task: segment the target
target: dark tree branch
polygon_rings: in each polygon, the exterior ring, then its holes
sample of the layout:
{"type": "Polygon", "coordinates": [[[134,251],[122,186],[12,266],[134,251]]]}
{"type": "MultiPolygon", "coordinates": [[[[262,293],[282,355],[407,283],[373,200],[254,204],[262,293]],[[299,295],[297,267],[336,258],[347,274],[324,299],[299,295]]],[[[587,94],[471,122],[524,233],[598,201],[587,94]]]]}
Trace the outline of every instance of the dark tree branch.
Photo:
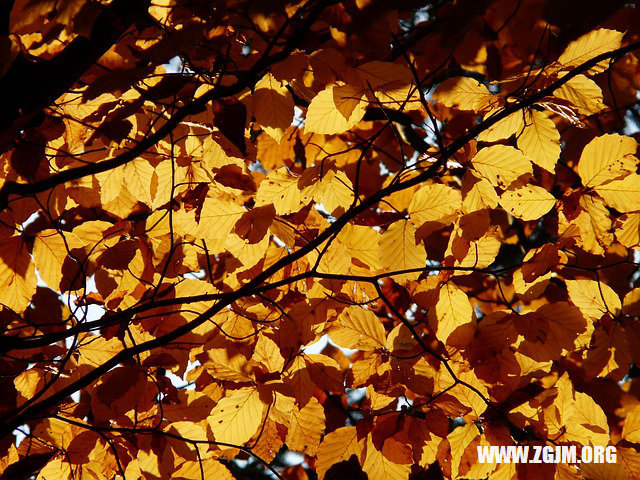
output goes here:
{"type": "MultiPolygon", "coordinates": [[[[146,15],[151,2],[147,0],[114,0],[111,4],[104,8],[95,21],[90,37],[77,37],[61,52],[50,60],[40,60],[34,61],[21,54],[16,58],[8,71],[0,81],[0,103],[3,107],[0,111],[0,138],[6,135],[12,139],[12,131],[6,132],[22,115],[30,119],[66,91],[117,42],[120,37],[136,22],[146,15]]],[[[25,127],[26,121],[21,122],[20,128],[25,127]]]]}

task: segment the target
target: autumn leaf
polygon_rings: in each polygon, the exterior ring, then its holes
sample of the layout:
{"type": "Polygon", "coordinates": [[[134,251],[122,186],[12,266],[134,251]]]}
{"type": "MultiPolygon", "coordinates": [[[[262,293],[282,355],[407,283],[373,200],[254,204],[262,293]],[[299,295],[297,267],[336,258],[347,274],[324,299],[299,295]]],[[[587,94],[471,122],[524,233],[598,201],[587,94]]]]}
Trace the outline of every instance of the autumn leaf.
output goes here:
{"type": "Polygon", "coordinates": [[[237,445],[241,445],[247,442],[256,432],[261,424],[264,405],[260,399],[258,392],[255,388],[243,388],[232,391],[221,399],[213,409],[207,420],[216,440],[222,442],[237,445]]]}
{"type": "Polygon", "coordinates": [[[492,97],[489,91],[485,86],[473,79],[464,77],[458,77],[449,79],[442,83],[436,90],[434,94],[435,100],[449,107],[453,107],[465,110],[479,111],[488,107],[491,103],[492,97]]]}
{"type": "Polygon", "coordinates": [[[631,137],[615,135],[603,135],[595,138],[583,149],[578,166],[578,172],[585,187],[598,187],[611,181],[628,175],[634,171],[636,161],[634,155],[637,149],[637,143],[631,137]]]}
{"type": "Polygon", "coordinates": [[[605,184],[598,186],[595,190],[604,200],[607,205],[621,212],[627,212],[640,210],[640,202],[638,194],[640,194],[640,175],[634,174],[630,174],[620,180],[613,180],[605,184]]]}
{"type": "Polygon", "coordinates": [[[267,73],[255,86],[255,90],[252,96],[253,104],[253,112],[258,123],[265,127],[267,133],[280,143],[285,131],[291,123],[294,113],[294,102],[290,92],[275,79],[271,73],[267,73]]]}
{"type": "Polygon", "coordinates": [[[595,318],[599,318],[603,315],[607,313],[615,315],[620,311],[621,303],[617,294],[607,285],[601,282],[594,280],[567,280],[566,283],[571,301],[585,313],[595,318]]]}
{"type": "Polygon", "coordinates": [[[319,447],[317,455],[318,467],[317,465],[318,476],[321,480],[325,478],[325,473],[331,466],[343,461],[347,461],[354,455],[358,460],[364,448],[364,442],[359,438],[355,427],[342,427],[326,435],[319,447]]]}
{"type": "Polygon", "coordinates": [[[216,240],[221,241],[225,239],[231,232],[235,225],[246,211],[242,206],[226,201],[215,198],[206,198],[203,204],[198,225],[197,233],[199,237],[208,240],[211,246],[216,240]]]}
{"type": "Polygon", "coordinates": [[[292,410],[291,422],[287,432],[286,443],[292,450],[314,456],[317,451],[324,428],[325,416],[323,407],[315,398],[311,398],[310,402],[299,410],[295,409],[292,410]]]}
{"type": "Polygon", "coordinates": [[[639,24],[633,2],[559,2],[502,0],[491,2],[247,2],[161,2],[21,0],[7,3],[0,45],[0,331],[0,477],[50,479],[358,479],[640,479],[640,388],[640,287],[637,280],[640,239],[640,178],[637,136],[639,24]],[[615,447],[616,462],[532,463],[479,462],[478,448],[543,446],[593,448],[615,447]]]}
{"type": "MultiPolygon", "coordinates": [[[[591,31],[570,43],[558,59],[558,63],[565,69],[577,66],[603,53],[612,51],[620,47],[622,40],[624,34],[615,30],[602,28],[591,31]]],[[[589,70],[594,73],[600,72],[606,69],[606,60],[589,70]]]]}
{"type": "Polygon", "coordinates": [[[278,215],[283,215],[292,213],[298,211],[302,206],[305,199],[298,187],[298,178],[292,174],[284,167],[274,171],[267,176],[260,185],[256,197],[256,205],[259,206],[273,204],[278,215]]]}
{"type": "Polygon", "coordinates": [[[560,155],[561,150],[560,143],[560,135],[555,124],[549,117],[547,113],[533,110],[529,114],[525,116],[524,124],[525,126],[517,138],[517,143],[518,147],[533,163],[550,172],[554,172],[556,163],[560,155]]]}
{"type": "Polygon", "coordinates": [[[506,188],[517,179],[521,176],[532,173],[531,161],[518,150],[512,147],[500,145],[495,145],[481,150],[473,157],[472,162],[473,167],[481,176],[487,180],[495,187],[499,187],[506,188]]]}
{"type": "Polygon", "coordinates": [[[347,84],[336,84],[328,87],[314,97],[309,106],[305,123],[305,132],[312,132],[322,134],[335,134],[344,132],[362,120],[366,107],[366,103],[363,99],[364,90],[347,84]]]}
{"type": "Polygon", "coordinates": [[[20,313],[24,312],[27,308],[32,296],[36,291],[37,282],[34,265],[30,262],[30,258],[23,240],[20,236],[12,236],[0,241],[0,285],[5,293],[2,297],[1,302],[4,306],[20,313]]]}
{"type": "Polygon", "coordinates": [[[569,80],[553,93],[556,97],[567,101],[575,107],[579,113],[587,115],[594,114],[600,112],[604,107],[601,89],[594,81],[583,75],[579,75],[569,80]]]}
{"type": "Polygon", "coordinates": [[[499,200],[500,205],[511,214],[523,220],[535,220],[543,216],[552,209],[557,200],[548,192],[544,188],[533,185],[526,185],[512,190],[506,190],[501,196],[499,200]]]}
{"type": "MultiPolygon", "coordinates": [[[[506,139],[514,135],[518,135],[522,132],[526,125],[529,126],[532,122],[526,122],[521,112],[516,112],[500,120],[490,127],[488,128],[478,135],[478,140],[486,142],[495,142],[499,140],[506,139]]],[[[485,116],[485,120],[488,119],[497,112],[491,112],[485,116]]]]}
{"type": "Polygon", "coordinates": [[[627,440],[636,443],[640,443],[640,409],[637,405],[636,407],[630,410],[626,416],[622,433],[622,437],[627,440]]]}
{"type": "Polygon", "coordinates": [[[409,215],[418,227],[426,222],[432,221],[445,224],[452,220],[456,211],[460,209],[462,202],[461,195],[459,191],[444,185],[437,184],[435,185],[428,185],[422,188],[414,195],[408,208],[409,215]]]}
{"type": "Polygon", "coordinates": [[[473,322],[473,309],[465,293],[454,285],[448,283],[443,285],[440,289],[432,320],[432,324],[438,339],[444,343],[452,342],[457,345],[467,343],[471,340],[469,335],[473,335],[473,330],[463,328],[473,322]]]}
{"type": "MultiPolygon", "coordinates": [[[[380,238],[379,247],[379,257],[382,265],[390,271],[399,271],[419,268],[425,265],[426,259],[426,253],[423,247],[416,243],[415,234],[415,229],[411,223],[405,220],[401,220],[392,224],[380,238]]],[[[396,278],[414,279],[418,277],[419,272],[414,272],[410,273],[405,273],[401,276],[396,276],[396,278]]]]}
{"type": "Polygon", "coordinates": [[[363,350],[371,350],[383,347],[385,344],[384,328],[373,312],[357,307],[349,307],[342,312],[338,317],[338,323],[335,328],[330,331],[330,335],[333,341],[342,347],[351,348],[357,348],[363,350]]]}

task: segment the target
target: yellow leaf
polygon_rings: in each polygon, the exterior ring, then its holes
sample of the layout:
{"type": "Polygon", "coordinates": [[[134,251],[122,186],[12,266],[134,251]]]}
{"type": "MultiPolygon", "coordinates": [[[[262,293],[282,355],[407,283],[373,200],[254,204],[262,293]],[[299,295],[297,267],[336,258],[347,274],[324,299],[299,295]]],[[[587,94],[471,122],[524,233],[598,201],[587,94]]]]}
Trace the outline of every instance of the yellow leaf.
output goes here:
{"type": "MultiPolygon", "coordinates": [[[[33,255],[36,267],[41,278],[51,289],[58,290],[63,276],[63,265],[68,256],[68,250],[82,246],[81,242],[73,233],[67,232],[59,232],[52,229],[40,231],[34,240],[33,255]]],[[[76,275],[77,271],[75,269],[69,272],[72,275],[76,275]]]]}
{"type": "MultiPolygon", "coordinates": [[[[322,204],[326,211],[333,214],[339,208],[343,211],[347,210],[353,201],[354,197],[353,186],[346,174],[342,171],[328,170],[321,179],[313,178],[310,186],[303,188],[303,194],[307,197],[312,197],[317,203],[322,204]]],[[[311,169],[307,169],[305,173],[310,172],[310,176],[317,174],[311,169]]],[[[300,182],[306,180],[304,173],[300,182]]]]}
{"type": "Polygon", "coordinates": [[[314,396],[304,407],[299,410],[294,407],[291,412],[289,428],[285,442],[290,449],[307,455],[313,456],[316,454],[325,425],[325,419],[324,408],[314,396]]]}
{"type": "Polygon", "coordinates": [[[350,206],[354,198],[353,185],[349,179],[343,171],[330,171],[323,179],[323,185],[327,185],[320,194],[319,201],[325,207],[327,211],[333,214],[339,207],[346,211],[350,206]]]}
{"type": "MultiPolygon", "coordinates": [[[[518,111],[509,115],[482,132],[478,136],[478,140],[485,142],[495,142],[504,139],[506,139],[513,135],[518,135],[525,126],[524,116],[522,111],[518,111]]],[[[485,115],[484,120],[485,120],[497,112],[495,111],[485,115]]],[[[529,125],[529,121],[525,124],[529,125]]]]}
{"type": "Polygon", "coordinates": [[[600,88],[594,81],[583,75],[578,75],[572,78],[554,92],[554,96],[566,100],[575,106],[578,112],[587,115],[598,113],[605,107],[602,96],[602,92],[600,88]]]}
{"type": "Polygon", "coordinates": [[[365,113],[367,104],[362,99],[364,93],[362,89],[348,85],[331,85],[316,95],[309,105],[305,122],[305,132],[313,132],[323,134],[337,134],[345,132],[361,121],[365,113]]]}
{"type": "Polygon", "coordinates": [[[21,315],[27,308],[29,303],[37,288],[37,280],[33,263],[21,236],[13,236],[0,241],[0,303],[11,309],[21,315]]]}
{"type": "Polygon", "coordinates": [[[207,135],[202,141],[202,159],[205,166],[209,170],[220,168],[226,165],[236,165],[242,169],[244,166],[244,159],[230,155],[223,149],[218,140],[211,135],[207,135]]]}
{"type": "Polygon", "coordinates": [[[62,457],[57,457],[47,463],[45,467],[41,469],[37,477],[37,480],[67,480],[74,477],[73,473],[71,469],[71,464],[62,457]]]}
{"type": "MultiPolygon", "coordinates": [[[[433,310],[434,314],[430,316],[430,322],[435,332],[437,338],[447,345],[450,336],[460,327],[471,324],[473,320],[473,308],[466,294],[460,288],[450,283],[441,286],[435,308],[433,310]]],[[[473,334],[473,329],[461,332],[466,329],[459,329],[453,339],[457,345],[466,341],[470,341],[473,334]]]]}
{"type": "MultiPolygon", "coordinates": [[[[475,392],[463,385],[458,384],[449,391],[449,394],[466,406],[468,406],[471,410],[467,415],[475,420],[479,418],[488,407],[486,402],[475,392]]],[[[486,385],[475,375],[473,371],[468,370],[456,373],[459,379],[472,386],[487,399],[490,397],[486,385]]],[[[447,371],[446,376],[450,378],[447,371]]]]}
{"type": "MultiPolygon", "coordinates": [[[[620,460],[615,463],[582,463],[580,467],[580,477],[578,478],[593,480],[628,480],[638,478],[637,475],[629,474],[620,460]]],[[[575,477],[570,479],[570,480],[574,480],[575,477]]]]}
{"type": "Polygon", "coordinates": [[[635,172],[637,160],[634,156],[638,146],[637,142],[631,137],[614,134],[607,134],[595,138],[584,147],[578,165],[578,172],[585,187],[597,187],[607,182],[635,172]]]}
{"type": "Polygon", "coordinates": [[[337,318],[337,325],[329,333],[332,340],[341,347],[350,348],[355,348],[366,351],[374,350],[385,346],[385,331],[383,325],[373,312],[358,306],[350,306],[344,310],[337,318]]]}
{"type": "Polygon", "coordinates": [[[625,467],[624,468],[628,473],[627,478],[640,478],[640,453],[636,450],[632,448],[625,448],[616,444],[617,464],[625,467]]]}
{"type": "Polygon", "coordinates": [[[271,73],[267,73],[256,85],[255,90],[251,97],[253,101],[253,112],[257,122],[264,127],[266,132],[279,143],[285,131],[291,124],[294,113],[294,102],[291,94],[279,81],[275,79],[271,73]]]}
{"type": "Polygon", "coordinates": [[[607,205],[623,213],[640,210],[640,175],[633,173],[620,180],[614,180],[608,183],[596,187],[595,190],[604,200],[607,205]]]}
{"type": "Polygon", "coordinates": [[[149,162],[143,159],[137,159],[126,164],[121,168],[124,182],[124,186],[134,198],[148,205],[152,205],[151,190],[151,184],[155,169],[149,162]]]}
{"type": "Polygon", "coordinates": [[[480,175],[486,179],[495,187],[506,188],[516,179],[523,175],[532,173],[532,166],[530,161],[518,150],[510,146],[498,145],[483,148],[473,157],[472,162],[473,167],[480,175]]]}
{"type": "Polygon", "coordinates": [[[573,414],[566,424],[566,438],[570,441],[575,441],[583,445],[605,446],[610,442],[609,429],[606,416],[601,407],[594,401],[592,397],[584,393],[575,391],[575,409],[573,414]]]}
{"type": "MultiPolygon", "coordinates": [[[[325,273],[348,274],[351,266],[351,258],[346,249],[339,240],[335,239],[327,248],[322,255],[319,262],[317,263],[319,272],[325,273]]],[[[318,251],[312,251],[307,256],[310,264],[315,265],[318,259],[318,251]]],[[[326,244],[323,244],[320,248],[321,252],[326,244]]]]}
{"type": "Polygon", "coordinates": [[[239,260],[245,268],[250,268],[258,264],[265,255],[269,244],[270,236],[266,234],[258,243],[250,243],[249,240],[244,239],[233,233],[232,233],[227,236],[224,245],[228,252],[232,254],[235,258],[239,260]]]}
{"type": "Polygon", "coordinates": [[[172,479],[177,480],[236,480],[228,469],[215,458],[202,458],[202,472],[201,469],[200,462],[196,461],[185,461],[181,464],[179,466],[172,475],[172,479]]]}
{"type": "Polygon", "coordinates": [[[545,413],[545,421],[549,426],[554,428],[553,435],[561,434],[564,430],[566,424],[573,415],[575,411],[575,397],[573,385],[566,371],[558,380],[554,386],[557,390],[557,395],[553,403],[554,410],[545,413]]]}
{"type": "Polygon", "coordinates": [[[436,90],[433,95],[434,99],[440,103],[448,107],[454,107],[463,110],[479,111],[489,107],[492,100],[492,96],[486,86],[471,78],[465,77],[458,77],[448,79],[441,84],[436,90]]]}
{"type": "MultiPolygon", "coordinates": [[[[185,439],[196,440],[207,440],[206,430],[199,424],[192,421],[174,421],[164,426],[163,431],[176,434],[185,439]]],[[[205,454],[207,449],[206,444],[195,444],[184,442],[186,447],[195,452],[196,448],[201,454],[205,454]]]]}
{"type": "Polygon", "coordinates": [[[124,168],[116,168],[97,174],[96,177],[100,186],[100,196],[103,203],[109,203],[118,197],[123,187],[124,177],[124,168]]]}
{"type": "Polygon", "coordinates": [[[109,360],[123,349],[123,343],[117,338],[112,338],[108,340],[99,335],[86,334],[81,334],[78,338],[78,347],[77,351],[79,355],[77,362],[80,365],[87,364],[95,367],[100,366],[109,360]]]}
{"type": "Polygon", "coordinates": [[[284,368],[285,362],[280,349],[277,343],[265,335],[260,335],[255,347],[252,359],[257,362],[262,363],[267,368],[269,372],[279,372],[284,368]]]}
{"type": "Polygon", "coordinates": [[[526,185],[514,190],[506,190],[501,196],[499,202],[503,208],[516,217],[526,221],[539,219],[552,209],[555,204],[556,200],[548,191],[541,187],[533,185],[526,185]]]}
{"type": "MultiPolygon", "coordinates": [[[[424,267],[426,263],[426,252],[424,248],[421,244],[416,244],[415,235],[415,228],[408,220],[400,220],[393,223],[382,235],[379,244],[379,257],[382,264],[387,270],[391,272],[424,267]]],[[[420,272],[413,272],[401,275],[395,275],[393,278],[400,282],[404,280],[411,280],[415,279],[419,276],[420,272]]]]}
{"type": "Polygon", "coordinates": [[[459,469],[466,449],[480,434],[479,430],[474,423],[468,423],[454,429],[447,437],[451,450],[451,460],[452,478],[457,478],[459,469]]]}
{"type": "Polygon", "coordinates": [[[617,315],[621,308],[620,298],[609,286],[600,281],[583,279],[579,280],[565,280],[570,300],[586,314],[596,319],[600,318],[606,313],[613,315],[617,315]]]}
{"type": "Polygon", "coordinates": [[[186,181],[187,168],[176,165],[172,165],[172,161],[162,161],[155,168],[153,185],[157,179],[157,186],[153,192],[153,201],[151,207],[156,209],[167,203],[174,196],[184,190],[187,186],[179,184],[186,181]]]}
{"type": "Polygon", "coordinates": [[[40,369],[31,368],[24,371],[14,379],[14,384],[16,389],[24,399],[29,399],[35,395],[44,385],[43,373],[40,369]]]}
{"type": "Polygon", "coordinates": [[[278,215],[285,215],[299,211],[303,207],[303,202],[307,203],[308,199],[304,198],[298,186],[298,177],[291,174],[285,166],[269,173],[265,179],[260,184],[256,196],[256,206],[261,206],[269,204],[273,204],[278,215]]]}
{"type": "Polygon", "coordinates": [[[560,135],[554,123],[549,117],[547,112],[541,112],[534,110],[526,114],[525,128],[519,136],[517,140],[518,148],[534,163],[549,172],[553,173],[561,151],[560,142],[560,135]]]}
{"type": "Polygon", "coordinates": [[[432,221],[446,224],[452,222],[457,211],[461,209],[462,203],[462,197],[460,191],[445,185],[439,184],[427,185],[418,190],[413,197],[409,205],[408,210],[409,216],[416,226],[420,226],[426,222],[432,221]]]}
{"type": "Polygon", "coordinates": [[[365,458],[361,469],[366,473],[369,480],[404,480],[408,479],[411,469],[410,463],[405,459],[399,457],[395,442],[389,441],[393,439],[386,439],[383,445],[382,451],[376,449],[371,437],[368,437],[366,445],[365,458]]]}
{"type": "Polygon", "coordinates": [[[495,189],[489,181],[483,178],[478,178],[468,171],[463,178],[462,192],[463,196],[463,205],[467,212],[470,213],[487,208],[495,208],[498,203],[498,196],[495,189]]]}
{"type": "MultiPolygon", "coordinates": [[[[621,45],[624,34],[620,32],[613,30],[602,28],[601,29],[593,30],[574,41],[570,42],[557,61],[567,70],[582,64],[598,55],[618,49],[621,45]]],[[[593,73],[603,72],[607,67],[610,61],[605,60],[588,70],[593,73]]]]}
{"type": "Polygon", "coordinates": [[[246,357],[238,351],[227,348],[211,348],[207,350],[208,359],[204,361],[203,365],[212,377],[219,380],[227,380],[237,382],[248,382],[253,381],[254,377],[251,372],[251,368],[246,357]]]}
{"type": "Polygon", "coordinates": [[[621,224],[615,231],[616,239],[623,245],[628,248],[636,246],[640,243],[640,213],[632,213],[627,215],[626,218],[621,219],[621,224]]]}
{"type": "Polygon", "coordinates": [[[357,225],[347,224],[341,231],[337,238],[346,248],[349,254],[352,258],[365,265],[372,271],[380,269],[380,262],[378,252],[378,241],[379,235],[373,228],[365,226],[357,225]]]}
{"type": "Polygon", "coordinates": [[[243,445],[255,434],[261,424],[264,405],[259,397],[258,391],[254,388],[242,388],[238,390],[228,391],[226,396],[221,399],[214,408],[207,420],[212,430],[216,441],[237,445],[243,445]]]}
{"type": "Polygon", "coordinates": [[[377,61],[372,61],[364,64],[357,67],[357,72],[360,78],[360,84],[364,90],[368,92],[370,88],[374,90],[379,101],[386,105],[393,103],[397,104],[400,108],[410,109],[412,104],[419,105],[420,100],[416,89],[412,89],[413,76],[410,70],[407,66],[397,63],[377,61]]]}
{"type": "MultiPolygon", "coordinates": [[[[484,268],[490,265],[495,259],[501,245],[500,240],[491,234],[487,234],[479,239],[480,240],[470,242],[466,255],[461,259],[456,258],[455,262],[455,266],[477,268],[484,268]]],[[[450,245],[447,251],[449,252],[450,245]]]]}
{"type": "Polygon", "coordinates": [[[318,448],[316,468],[319,480],[323,480],[326,472],[333,465],[342,461],[347,461],[354,455],[359,462],[360,456],[364,448],[364,439],[359,439],[357,434],[356,427],[352,426],[347,427],[342,427],[326,435],[318,448]]]}
{"type": "Polygon", "coordinates": [[[247,210],[243,207],[234,203],[215,198],[207,197],[204,202],[201,211],[197,229],[195,233],[197,237],[205,239],[208,247],[211,253],[221,253],[224,242],[231,232],[236,223],[247,210]]]}
{"type": "Polygon", "coordinates": [[[634,443],[640,443],[640,405],[636,405],[627,415],[625,419],[622,434],[622,436],[624,439],[634,443]]]}
{"type": "Polygon", "coordinates": [[[573,222],[578,226],[581,235],[578,239],[578,244],[587,251],[597,254],[604,254],[604,249],[610,245],[613,240],[613,236],[611,232],[611,219],[608,211],[602,199],[595,195],[581,195],[579,202],[580,206],[584,209],[573,222]]]}

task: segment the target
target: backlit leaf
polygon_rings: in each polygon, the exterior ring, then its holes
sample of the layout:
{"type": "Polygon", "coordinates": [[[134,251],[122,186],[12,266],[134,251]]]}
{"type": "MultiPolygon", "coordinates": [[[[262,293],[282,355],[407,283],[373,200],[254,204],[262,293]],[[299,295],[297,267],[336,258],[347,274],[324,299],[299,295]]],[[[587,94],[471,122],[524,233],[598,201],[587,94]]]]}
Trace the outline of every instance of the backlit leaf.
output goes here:
{"type": "Polygon", "coordinates": [[[484,178],[490,182],[493,186],[505,188],[509,186],[512,182],[521,176],[532,173],[532,165],[528,158],[523,155],[519,150],[509,146],[499,145],[483,148],[473,157],[472,162],[473,168],[484,178]]]}
{"type": "Polygon", "coordinates": [[[325,417],[324,410],[322,406],[316,399],[312,397],[309,402],[299,410],[294,408],[291,414],[291,422],[287,433],[286,442],[290,449],[298,452],[310,455],[315,455],[324,429],[325,417]]]}
{"type": "Polygon", "coordinates": [[[527,185],[511,190],[506,190],[501,196],[499,202],[503,208],[513,215],[523,220],[535,220],[543,216],[552,209],[556,201],[554,197],[542,187],[531,185],[527,185]]]}
{"type": "Polygon", "coordinates": [[[408,208],[409,215],[414,223],[419,226],[426,222],[433,221],[446,224],[452,220],[456,211],[460,209],[462,202],[461,194],[458,190],[441,184],[425,185],[414,195],[408,208]]]}
{"type": "Polygon", "coordinates": [[[627,175],[635,171],[636,163],[635,153],[638,145],[634,138],[613,134],[611,135],[603,135],[595,138],[584,147],[578,165],[578,172],[585,187],[597,187],[610,181],[627,175]]]}
{"type": "Polygon", "coordinates": [[[620,180],[614,180],[605,184],[597,186],[595,190],[604,200],[607,205],[621,212],[627,212],[640,210],[640,176],[634,173],[627,176],[620,180]]]}
{"type": "Polygon", "coordinates": [[[298,178],[292,174],[284,167],[273,171],[263,180],[258,189],[256,197],[256,205],[259,206],[273,204],[278,215],[286,215],[298,211],[307,200],[304,197],[298,186],[298,178]]]}
{"type": "Polygon", "coordinates": [[[627,440],[631,442],[640,443],[640,406],[637,406],[629,411],[625,419],[622,433],[622,437],[627,440]]]}
{"type": "Polygon", "coordinates": [[[252,97],[254,106],[253,111],[257,121],[261,126],[266,127],[266,132],[273,137],[279,142],[292,121],[294,113],[294,102],[290,92],[277,81],[271,73],[267,73],[256,85],[254,93],[252,97]]]}
{"type": "Polygon", "coordinates": [[[458,108],[464,110],[480,111],[489,107],[492,100],[492,96],[487,88],[476,80],[466,77],[458,77],[456,78],[451,78],[445,81],[438,87],[434,93],[434,99],[439,102],[448,107],[458,108]]]}
{"type": "Polygon", "coordinates": [[[460,328],[470,324],[473,320],[473,309],[466,294],[460,289],[452,284],[448,283],[443,285],[440,289],[437,302],[435,306],[433,321],[433,325],[437,338],[441,341],[446,344],[454,332],[456,337],[450,340],[456,344],[462,344],[469,341],[473,331],[468,329],[460,328]]]}
{"type": "Polygon", "coordinates": [[[346,348],[356,348],[362,350],[373,350],[378,348],[382,348],[385,344],[385,337],[384,328],[379,320],[373,312],[360,307],[353,306],[345,309],[338,317],[336,327],[330,331],[330,335],[333,341],[339,345],[346,348]]]}
{"type": "MultiPolygon", "coordinates": [[[[422,245],[416,243],[415,234],[415,228],[408,220],[399,220],[391,225],[381,237],[379,245],[379,257],[382,264],[387,270],[393,272],[419,268],[424,266],[426,261],[426,253],[422,245]]],[[[414,279],[419,276],[419,272],[404,273],[402,276],[396,275],[395,279],[414,279]]]]}
{"type": "Polygon", "coordinates": [[[566,280],[567,288],[571,301],[585,313],[594,318],[598,319],[607,312],[613,315],[617,315],[621,308],[620,298],[609,286],[602,282],[584,279],[582,280],[566,280]]]}
{"type": "Polygon", "coordinates": [[[525,126],[517,140],[518,147],[533,163],[550,172],[554,172],[556,163],[560,155],[561,150],[560,143],[560,135],[554,123],[549,117],[547,113],[533,110],[525,116],[525,126]]]}
{"type": "Polygon", "coordinates": [[[583,75],[578,75],[568,81],[558,89],[554,91],[554,95],[559,98],[567,101],[577,108],[577,112],[587,115],[598,113],[605,107],[603,101],[601,89],[594,81],[583,75]]]}
{"type": "MultiPolygon", "coordinates": [[[[575,67],[603,53],[612,51],[619,48],[624,34],[615,30],[601,28],[589,32],[569,44],[559,58],[558,61],[564,68],[575,67]]],[[[596,73],[605,70],[607,62],[603,61],[591,69],[591,72],[596,73]]]]}
{"type": "Polygon", "coordinates": [[[365,113],[366,105],[362,98],[364,93],[361,89],[347,85],[333,85],[328,87],[315,96],[309,106],[305,123],[305,132],[311,132],[323,134],[335,134],[347,131],[361,121],[365,113]]]}
{"type": "Polygon", "coordinates": [[[258,391],[254,388],[240,388],[242,389],[229,391],[215,406],[207,420],[214,435],[216,441],[237,445],[243,445],[255,434],[261,424],[264,405],[259,397],[258,391]]]}
{"type": "Polygon", "coordinates": [[[348,461],[353,455],[358,461],[364,448],[364,441],[359,438],[355,427],[350,426],[346,427],[342,427],[326,435],[319,446],[317,454],[317,473],[320,480],[324,479],[326,471],[333,465],[343,461],[348,461]]]}

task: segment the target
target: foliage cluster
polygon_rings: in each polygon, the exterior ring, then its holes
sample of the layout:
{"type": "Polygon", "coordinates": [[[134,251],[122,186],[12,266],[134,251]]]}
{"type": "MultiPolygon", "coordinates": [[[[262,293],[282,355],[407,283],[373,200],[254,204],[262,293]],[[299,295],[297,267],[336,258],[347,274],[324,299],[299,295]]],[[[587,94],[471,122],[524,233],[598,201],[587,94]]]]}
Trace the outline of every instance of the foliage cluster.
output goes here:
{"type": "Polygon", "coordinates": [[[514,0],[307,0],[252,1],[248,0],[14,0],[0,7],[6,17],[0,35],[0,479],[308,479],[631,479],[640,477],[640,286],[640,177],[638,170],[640,12],[631,2],[514,0]],[[617,464],[478,464],[478,445],[616,445],[617,464]]]}

